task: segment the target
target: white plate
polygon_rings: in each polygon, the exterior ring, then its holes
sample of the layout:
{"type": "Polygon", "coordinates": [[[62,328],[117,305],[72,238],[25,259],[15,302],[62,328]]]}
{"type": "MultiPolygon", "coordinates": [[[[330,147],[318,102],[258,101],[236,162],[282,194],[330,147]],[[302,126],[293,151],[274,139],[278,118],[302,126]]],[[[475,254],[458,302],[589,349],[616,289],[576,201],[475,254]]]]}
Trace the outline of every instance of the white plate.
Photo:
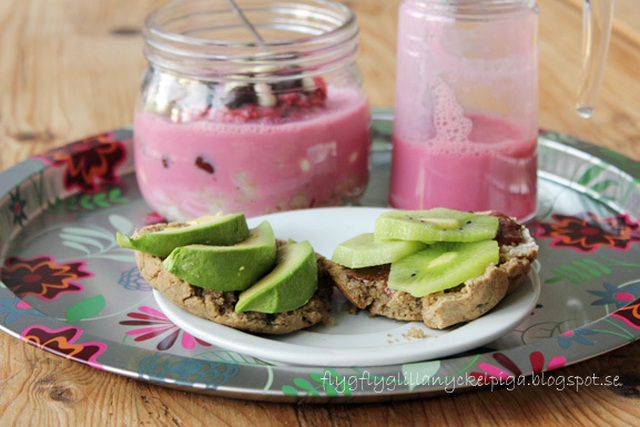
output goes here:
{"type": "MultiPolygon", "coordinates": [[[[200,318],[175,305],[157,292],[153,292],[159,306],[171,321],[194,336],[219,347],[256,357],[269,362],[296,365],[329,366],[341,367],[352,366],[376,366],[400,364],[445,357],[487,344],[512,330],[528,316],[537,302],[540,292],[540,284],[536,273],[532,272],[518,289],[486,315],[469,323],[442,331],[430,329],[420,322],[402,322],[379,317],[371,318],[364,312],[354,315],[344,311],[345,301],[338,291],[334,292],[332,303],[332,317],[336,320],[334,325],[320,325],[301,331],[283,336],[257,335],[244,332],[200,318]],[[416,338],[415,330],[422,331],[424,338],[416,338]]],[[[317,252],[330,257],[336,245],[345,240],[358,234],[373,231],[376,217],[389,209],[344,207],[338,208],[321,208],[292,211],[248,219],[249,226],[254,227],[264,220],[269,220],[277,237],[283,239],[308,240],[317,252]]]]}

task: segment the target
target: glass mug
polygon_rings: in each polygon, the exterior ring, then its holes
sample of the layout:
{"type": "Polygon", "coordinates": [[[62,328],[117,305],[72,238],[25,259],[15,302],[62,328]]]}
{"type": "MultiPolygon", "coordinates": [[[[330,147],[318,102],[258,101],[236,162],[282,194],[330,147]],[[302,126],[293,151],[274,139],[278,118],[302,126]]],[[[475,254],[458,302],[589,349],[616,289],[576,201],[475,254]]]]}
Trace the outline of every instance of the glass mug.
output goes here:
{"type": "Polygon", "coordinates": [[[371,138],[369,106],[355,61],[359,32],[354,13],[344,5],[326,0],[236,0],[237,10],[225,0],[182,0],[161,7],[147,18],[144,31],[147,68],[144,75],[134,122],[134,154],[138,184],[147,203],[167,220],[184,220],[219,211],[240,212],[253,216],[284,210],[355,203],[366,188],[371,138]]]}
{"type": "MultiPolygon", "coordinates": [[[[538,68],[537,25],[537,6],[534,0],[405,0],[400,7],[393,144],[389,201],[393,207],[404,209],[424,209],[440,206],[470,211],[497,210],[525,222],[535,216],[537,205],[538,68]]],[[[585,27],[583,51],[583,81],[579,92],[578,113],[585,118],[591,115],[601,78],[609,42],[613,0],[585,0],[585,27]]]]}

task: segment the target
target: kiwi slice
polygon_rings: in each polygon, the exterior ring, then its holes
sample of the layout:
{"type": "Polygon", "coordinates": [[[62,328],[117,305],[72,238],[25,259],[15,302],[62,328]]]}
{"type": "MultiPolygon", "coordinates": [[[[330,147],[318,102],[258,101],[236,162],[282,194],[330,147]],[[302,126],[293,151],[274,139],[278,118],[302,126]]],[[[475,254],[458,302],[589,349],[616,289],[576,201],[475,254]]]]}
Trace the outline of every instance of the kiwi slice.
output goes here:
{"type": "Polygon", "coordinates": [[[349,268],[360,268],[391,263],[409,254],[425,248],[425,244],[415,241],[404,241],[394,240],[376,241],[374,237],[374,233],[366,233],[354,237],[338,245],[335,249],[332,256],[332,261],[349,268]]]}
{"type": "Polygon", "coordinates": [[[462,242],[440,242],[430,245],[425,249],[409,255],[391,264],[388,284],[388,288],[404,291],[416,297],[422,297],[426,295],[452,288],[472,278],[482,275],[489,264],[499,264],[499,248],[496,240],[485,240],[483,241],[466,243],[462,242]]]}
{"type": "Polygon", "coordinates": [[[466,212],[445,208],[436,208],[428,210],[393,211],[382,214],[377,219],[375,225],[375,240],[408,240],[429,243],[445,241],[454,242],[471,242],[494,239],[497,234],[499,222],[497,217],[466,212]]]}

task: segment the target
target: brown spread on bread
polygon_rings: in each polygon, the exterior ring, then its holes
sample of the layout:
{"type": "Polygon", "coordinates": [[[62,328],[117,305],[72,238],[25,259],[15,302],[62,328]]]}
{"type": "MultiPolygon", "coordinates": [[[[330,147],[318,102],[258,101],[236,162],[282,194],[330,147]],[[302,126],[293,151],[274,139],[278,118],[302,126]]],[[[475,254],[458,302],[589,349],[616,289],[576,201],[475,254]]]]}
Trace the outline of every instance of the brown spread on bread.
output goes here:
{"type": "Polygon", "coordinates": [[[499,225],[496,239],[498,242],[499,246],[514,246],[520,244],[523,240],[523,235],[521,227],[514,219],[498,212],[492,211],[490,215],[498,217],[499,225]]]}

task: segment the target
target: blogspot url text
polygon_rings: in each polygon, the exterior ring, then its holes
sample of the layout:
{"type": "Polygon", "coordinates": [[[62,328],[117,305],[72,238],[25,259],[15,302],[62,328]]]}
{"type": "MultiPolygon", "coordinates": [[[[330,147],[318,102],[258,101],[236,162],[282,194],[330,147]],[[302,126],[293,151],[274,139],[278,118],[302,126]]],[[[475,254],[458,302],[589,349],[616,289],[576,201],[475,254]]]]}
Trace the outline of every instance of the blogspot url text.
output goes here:
{"type": "Polygon", "coordinates": [[[347,388],[352,391],[373,389],[375,393],[391,392],[402,386],[432,385],[443,388],[448,393],[453,393],[457,389],[472,387],[487,387],[492,391],[498,388],[503,388],[512,392],[516,387],[527,386],[533,386],[548,387],[557,391],[574,390],[578,393],[581,388],[596,386],[621,386],[621,381],[618,375],[601,376],[594,374],[589,376],[567,375],[553,375],[542,373],[525,376],[496,377],[492,376],[479,378],[468,374],[446,377],[417,376],[414,374],[404,375],[400,373],[396,375],[386,376],[373,375],[366,371],[356,376],[340,376],[328,371],[326,371],[322,380],[326,390],[327,385],[343,390],[347,388]]]}

